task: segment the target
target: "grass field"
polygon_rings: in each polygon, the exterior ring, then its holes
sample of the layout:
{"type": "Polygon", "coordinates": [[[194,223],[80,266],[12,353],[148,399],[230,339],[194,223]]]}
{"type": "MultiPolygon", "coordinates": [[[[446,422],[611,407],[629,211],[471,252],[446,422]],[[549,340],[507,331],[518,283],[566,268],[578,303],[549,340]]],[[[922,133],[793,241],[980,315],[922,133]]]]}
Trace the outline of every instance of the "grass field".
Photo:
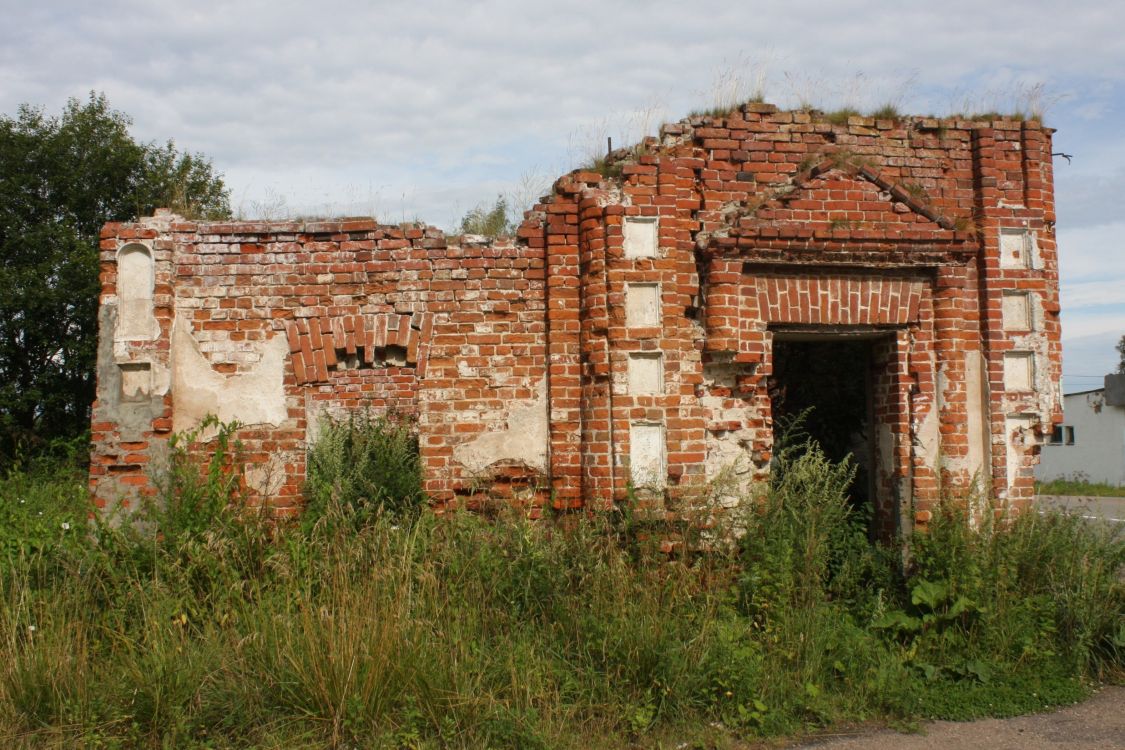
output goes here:
{"type": "Polygon", "coordinates": [[[445,748],[725,747],[740,738],[787,735],[855,721],[911,722],[926,717],[1004,716],[1080,699],[1095,681],[1120,681],[1125,662],[1125,542],[1111,531],[1055,515],[1026,514],[1003,526],[970,529],[952,502],[926,533],[909,541],[909,565],[900,550],[872,546],[845,495],[851,469],[831,464],[815,449],[789,452],[765,495],[706,533],[642,524],[621,513],[530,522],[517,515],[488,520],[463,512],[438,518],[424,509],[408,431],[375,420],[336,426],[310,460],[309,511],[299,523],[281,527],[240,505],[236,444],[200,467],[181,444],[161,482],[161,497],[136,527],[89,522],[83,475],[55,467],[25,467],[0,480],[4,517],[0,573],[0,745],[5,747],[176,748],[279,747],[445,748]],[[669,534],[687,535],[690,548],[707,550],[669,559],[652,546],[669,534]]]}
{"type": "Polygon", "coordinates": [[[1125,497],[1125,487],[1103,483],[1090,482],[1080,478],[1070,478],[1036,483],[1036,494],[1041,495],[1076,496],[1125,497]]]}

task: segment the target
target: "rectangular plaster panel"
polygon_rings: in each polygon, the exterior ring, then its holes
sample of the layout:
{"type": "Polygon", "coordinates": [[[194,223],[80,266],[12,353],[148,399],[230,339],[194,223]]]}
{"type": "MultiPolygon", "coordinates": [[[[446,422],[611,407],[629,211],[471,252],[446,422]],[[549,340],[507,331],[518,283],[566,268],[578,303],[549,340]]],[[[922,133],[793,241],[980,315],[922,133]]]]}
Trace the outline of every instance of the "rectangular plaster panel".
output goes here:
{"type": "Polygon", "coordinates": [[[660,301],[660,289],[659,284],[649,283],[634,283],[626,285],[626,324],[628,328],[647,327],[657,327],[661,326],[660,301]]]}
{"type": "Polygon", "coordinates": [[[664,428],[663,424],[641,423],[633,423],[630,430],[630,456],[631,478],[634,487],[639,488],[659,489],[664,487],[667,473],[664,428]]]}
{"type": "Polygon", "coordinates": [[[1004,331],[1032,331],[1032,323],[1030,303],[1030,295],[1024,291],[1015,293],[1005,293],[1002,298],[1002,323],[1004,331]]]}
{"type": "Polygon", "coordinates": [[[971,350],[965,354],[965,382],[967,417],[966,424],[968,439],[968,475],[980,481],[983,490],[989,473],[988,468],[990,464],[990,428],[987,422],[989,418],[988,373],[987,361],[979,351],[971,350]]]}
{"type": "Polygon", "coordinates": [[[663,356],[659,353],[642,353],[637,352],[629,354],[628,369],[628,379],[629,393],[634,395],[659,394],[663,392],[663,356]]]}
{"type": "Polygon", "coordinates": [[[154,315],[154,267],[152,257],[148,249],[140,244],[131,244],[122,249],[118,256],[117,264],[118,319],[115,334],[116,340],[146,340],[156,338],[159,334],[159,327],[154,315]]]}
{"type": "Polygon", "coordinates": [[[121,382],[122,398],[126,400],[134,400],[147,397],[152,392],[152,371],[149,363],[129,363],[121,365],[121,382]]]}
{"type": "Polygon", "coordinates": [[[1034,378],[1034,356],[1032,352],[1024,352],[1009,352],[1004,354],[1003,364],[1004,390],[1013,391],[1028,391],[1033,390],[1034,378]]]}
{"type": "Polygon", "coordinates": [[[1005,418],[1005,426],[1007,485],[1010,489],[1018,476],[1023,462],[1023,458],[1028,442],[1032,440],[1031,434],[1034,424],[1034,417],[1030,415],[1012,415],[1005,418]]]}
{"type": "Polygon", "coordinates": [[[1000,268],[1033,268],[1033,257],[1034,235],[1024,228],[1001,228],[1000,233],[1000,268]]]}
{"type": "Polygon", "coordinates": [[[658,253],[657,224],[656,218],[626,217],[624,225],[624,254],[626,258],[635,258],[656,257],[658,253]]]}

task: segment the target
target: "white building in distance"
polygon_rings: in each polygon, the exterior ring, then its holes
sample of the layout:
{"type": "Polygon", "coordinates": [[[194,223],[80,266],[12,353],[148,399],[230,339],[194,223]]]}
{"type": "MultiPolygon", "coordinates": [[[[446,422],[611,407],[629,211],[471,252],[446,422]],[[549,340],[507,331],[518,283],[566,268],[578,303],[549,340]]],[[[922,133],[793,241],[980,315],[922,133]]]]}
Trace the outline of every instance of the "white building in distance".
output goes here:
{"type": "Polygon", "coordinates": [[[1064,395],[1063,407],[1064,423],[1056,427],[1048,444],[1042,448],[1039,465],[1036,470],[1036,479],[1040,481],[1071,479],[1125,486],[1125,374],[1106,375],[1104,388],[1064,395]]]}

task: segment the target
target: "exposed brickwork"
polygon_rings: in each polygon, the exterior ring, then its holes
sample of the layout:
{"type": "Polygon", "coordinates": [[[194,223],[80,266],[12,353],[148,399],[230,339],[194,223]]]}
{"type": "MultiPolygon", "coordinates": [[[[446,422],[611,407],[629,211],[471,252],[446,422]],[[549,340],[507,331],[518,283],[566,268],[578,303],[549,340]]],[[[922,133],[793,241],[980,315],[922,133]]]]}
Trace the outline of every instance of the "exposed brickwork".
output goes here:
{"type": "Polygon", "coordinates": [[[562,177],[509,241],[451,240],[432,228],[382,226],[365,220],[300,223],[199,224],[168,216],[104,229],[102,245],[103,356],[94,415],[93,487],[103,501],[152,489],[145,471],[172,428],[210,403],[258,416],[241,434],[254,456],[273,459],[280,479],[260,489],[280,509],[298,507],[307,441],[319,415],[364,406],[416,417],[429,491],[436,502],[475,498],[484,490],[541,508],[608,507],[629,498],[658,515],[729,500],[768,471],[773,452],[772,349],[775,337],[850,335],[872,341],[869,374],[879,532],[889,536],[927,518],[943,490],[979,484],[1020,508],[1030,499],[1037,447],[1058,417],[1060,358],[1050,132],[1033,122],[850,119],[846,125],[753,103],[724,117],[697,117],[664,127],[660,136],[613,156],[614,176],[578,171],[562,177]],[[117,253],[138,243],[152,255],[152,338],[118,341],[117,253]],[[232,405],[216,390],[266,391],[277,381],[280,405],[265,398],[232,405]],[[140,381],[143,393],[117,398],[140,381]]]}

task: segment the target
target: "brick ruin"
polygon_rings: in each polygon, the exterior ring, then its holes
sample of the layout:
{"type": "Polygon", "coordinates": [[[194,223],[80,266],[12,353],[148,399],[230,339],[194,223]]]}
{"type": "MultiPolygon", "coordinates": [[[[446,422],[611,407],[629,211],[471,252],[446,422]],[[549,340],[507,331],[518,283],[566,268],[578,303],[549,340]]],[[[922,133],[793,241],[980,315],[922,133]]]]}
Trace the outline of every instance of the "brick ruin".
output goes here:
{"type": "Polygon", "coordinates": [[[750,103],[724,116],[696,116],[663,127],[660,136],[610,155],[602,170],[567,173],[529,212],[513,239],[453,238],[430,226],[383,226],[371,220],[199,223],[162,212],[133,224],[108,224],[102,232],[98,396],[93,408],[91,486],[100,506],[110,506],[154,491],[149,469],[164,456],[170,434],[195,426],[208,413],[239,422],[248,457],[247,484],[282,512],[300,508],[306,449],[322,417],[360,408],[410,415],[417,425],[427,492],[439,505],[489,494],[541,509],[603,508],[630,501],[657,514],[729,504],[771,468],[775,415],[790,388],[850,382],[854,441],[880,534],[893,535],[926,521],[939,494],[981,486],[1016,509],[1030,502],[1039,446],[1060,418],[1060,335],[1050,131],[1036,122],[848,118],[847,122],[750,103]]]}

